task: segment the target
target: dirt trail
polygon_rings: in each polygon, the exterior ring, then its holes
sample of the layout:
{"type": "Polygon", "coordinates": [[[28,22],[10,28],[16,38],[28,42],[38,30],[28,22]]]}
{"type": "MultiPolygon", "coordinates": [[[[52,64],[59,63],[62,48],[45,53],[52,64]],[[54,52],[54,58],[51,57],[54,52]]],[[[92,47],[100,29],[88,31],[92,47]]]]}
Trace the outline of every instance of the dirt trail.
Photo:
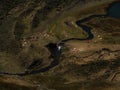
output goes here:
{"type": "Polygon", "coordinates": [[[86,42],[71,42],[73,43],[70,42],[65,45],[69,46],[71,49],[72,51],[74,49],[80,51],[81,52],[85,51],[89,51],[94,50],[92,51],[96,50],[100,50],[104,48],[109,49],[113,51],[120,50],[120,44],[97,44],[90,42],[84,41],[86,42]]]}

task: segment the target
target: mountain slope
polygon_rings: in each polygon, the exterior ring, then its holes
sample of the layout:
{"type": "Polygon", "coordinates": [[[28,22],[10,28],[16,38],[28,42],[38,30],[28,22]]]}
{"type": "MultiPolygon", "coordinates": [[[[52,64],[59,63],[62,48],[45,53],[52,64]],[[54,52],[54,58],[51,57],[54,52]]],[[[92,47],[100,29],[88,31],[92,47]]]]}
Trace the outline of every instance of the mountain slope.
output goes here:
{"type": "MultiPolygon", "coordinates": [[[[73,38],[84,38],[88,37],[88,33],[87,33],[80,27],[75,22],[92,15],[107,14],[106,10],[109,6],[114,0],[19,0],[21,1],[15,0],[1,0],[0,3],[0,65],[1,81],[0,85],[3,86],[3,90],[9,90],[9,86],[11,89],[13,84],[18,83],[13,89],[20,88],[22,87],[18,81],[23,82],[29,81],[27,88],[33,90],[31,89],[37,90],[45,87],[45,90],[53,89],[58,90],[80,90],[78,89],[85,90],[95,90],[101,88],[104,90],[111,88],[112,89],[119,90],[119,71],[120,67],[119,63],[119,55],[120,51],[119,46],[120,41],[119,34],[120,22],[118,19],[110,17],[97,17],[90,20],[82,24],[92,28],[92,33],[94,34],[94,38],[90,41],[73,41],[67,42],[63,48],[62,47],[62,52],[61,56],[59,60],[59,64],[54,67],[50,68],[47,72],[37,72],[37,74],[29,74],[32,72],[38,71],[45,67],[49,67],[54,60],[50,50],[45,46],[51,43],[58,43],[62,40],[73,38]],[[2,73],[10,74],[16,74],[27,73],[27,76],[11,75],[7,75],[7,78],[14,81],[9,85],[10,82],[6,82],[3,77],[5,74],[2,73]],[[41,87],[35,85],[41,85],[41,87]]],[[[26,89],[26,82],[24,86],[23,84],[23,89],[26,89]]]]}

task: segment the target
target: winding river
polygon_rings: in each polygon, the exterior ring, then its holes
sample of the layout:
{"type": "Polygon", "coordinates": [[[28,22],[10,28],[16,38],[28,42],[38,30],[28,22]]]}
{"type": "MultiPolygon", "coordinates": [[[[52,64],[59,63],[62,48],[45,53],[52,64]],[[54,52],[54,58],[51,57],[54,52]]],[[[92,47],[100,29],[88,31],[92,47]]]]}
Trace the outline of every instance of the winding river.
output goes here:
{"type": "Polygon", "coordinates": [[[0,72],[0,74],[15,75],[23,76],[25,75],[34,74],[42,72],[45,72],[49,70],[59,64],[59,61],[58,61],[60,57],[61,53],[61,47],[63,47],[65,43],[71,40],[78,40],[83,41],[88,40],[92,40],[94,37],[93,33],[91,31],[92,28],[82,24],[83,23],[88,21],[92,19],[93,18],[99,17],[103,18],[108,17],[119,18],[120,20],[120,11],[119,13],[120,7],[120,1],[116,2],[115,2],[111,4],[107,10],[107,13],[104,15],[92,15],[80,20],[76,21],[76,24],[81,28],[87,33],[88,33],[88,37],[86,38],[72,38],[63,40],[58,43],[50,43],[47,45],[46,46],[51,53],[51,55],[53,59],[53,60],[49,66],[41,69],[39,70],[28,72],[28,71],[21,73],[14,73],[16,74],[10,73],[0,72]]]}

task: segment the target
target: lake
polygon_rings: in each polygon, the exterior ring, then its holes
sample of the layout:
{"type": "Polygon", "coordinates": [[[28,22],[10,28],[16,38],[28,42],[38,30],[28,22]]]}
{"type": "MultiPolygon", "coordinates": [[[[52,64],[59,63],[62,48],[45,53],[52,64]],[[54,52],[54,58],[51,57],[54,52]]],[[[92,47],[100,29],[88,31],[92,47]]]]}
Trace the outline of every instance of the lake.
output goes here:
{"type": "Polygon", "coordinates": [[[108,10],[108,16],[118,18],[120,18],[120,1],[118,2],[114,2],[116,3],[111,4],[108,10]]]}

